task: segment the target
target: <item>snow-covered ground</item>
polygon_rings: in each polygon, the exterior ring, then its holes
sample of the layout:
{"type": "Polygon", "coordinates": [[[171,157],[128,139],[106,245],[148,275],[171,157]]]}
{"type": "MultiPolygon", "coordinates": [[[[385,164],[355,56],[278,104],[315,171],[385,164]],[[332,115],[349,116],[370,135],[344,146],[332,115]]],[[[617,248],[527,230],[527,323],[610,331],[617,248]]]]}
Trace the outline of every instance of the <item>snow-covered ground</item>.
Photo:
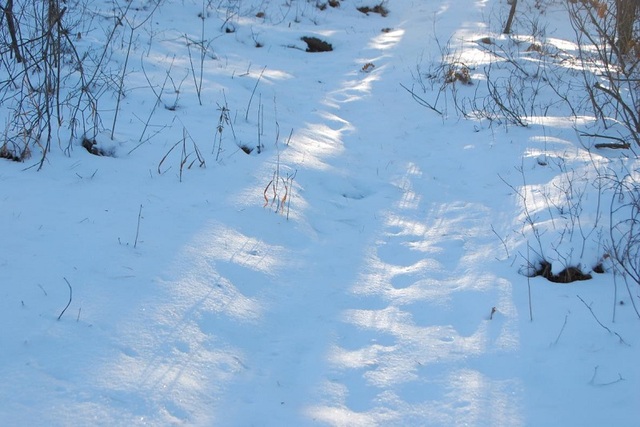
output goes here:
{"type": "MultiPolygon", "coordinates": [[[[588,281],[559,284],[521,274],[536,243],[527,228],[522,195],[533,187],[560,189],[569,172],[578,188],[590,165],[623,156],[618,152],[597,153],[589,160],[568,119],[540,121],[525,129],[463,119],[445,99],[443,116],[419,105],[400,84],[433,101],[438,91],[420,91],[419,74],[439,65],[446,45],[467,64],[484,61],[476,39],[498,36],[509,6],[498,0],[391,0],[387,17],[359,12],[355,6],[375,6],[364,0],[347,0],[323,10],[307,0],[182,2],[162,1],[156,9],[134,2],[109,60],[116,76],[124,65],[130,28],[135,27],[122,100],[111,141],[116,96],[104,95],[100,105],[104,130],[95,137],[99,145],[115,151],[115,157],[90,156],[77,142],[69,156],[55,144],[42,169],[37,172],[38,153],[24,163],[0,163],[0,222],[3,226],[0,256],[0,424],[8,426],[169,425],[226,426],[450,426],[632,426],[640,423],[640,327],[630,298],[638,299],[638,287],[619,284],[616,295],[611,270],[588,281]],[[301,36],[318,37],[332,44],[332,52],[308,53],[301,36]],[[200,69],[201,45],[208,47],[200,69]],[[207,165],[199,167],[196,148],[207,165]],[[238,145],[254,150],[248,156],[238,145]]],[[[112,21],[111,1],[90,2],[93,19],[83,24],[82,50],[101,45],[112,21]]],[[[569,37],[559,1],[541,15],[556,38],[569,37]]],[[[460,93],[471,95],[481,85],[482,67],[471,68],[474,85],[456,84],[460,93]]],[[[597,264],[594,233],[580,262],[597,264]]],[[[521,14],[534,14],[533,2],[520,1],[521,14]]],[[[546,208],[526,206],[543,217],[546,208]]],[[[586,210],[582,222],[594,221],[586,210]]],[[[549,219],[555,227],[562,214],[549,219]]]]}

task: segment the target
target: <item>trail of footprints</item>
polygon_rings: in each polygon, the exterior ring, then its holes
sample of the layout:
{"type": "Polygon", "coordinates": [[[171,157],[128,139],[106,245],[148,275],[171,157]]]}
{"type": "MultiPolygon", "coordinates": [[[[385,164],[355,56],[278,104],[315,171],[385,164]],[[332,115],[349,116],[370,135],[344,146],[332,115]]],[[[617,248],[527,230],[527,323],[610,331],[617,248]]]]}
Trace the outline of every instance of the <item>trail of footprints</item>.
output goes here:
{"type": "Polygon", "coordinates": [[[386,216],[383,231],[370,252],[368,262],[352,290],[358,296],[359,308],[344,311],[343,321],[353,326],[353,335],[347,332],[338,340],[332,360],[338,371],[350,388],[343,404],[360,415],[367,414],[377,420],[382,410],[392,419],[406,416],[408,410],[420,419],[424,414],[440,411],[438,399],[447,394],[442,379],[449,374],[446,367],[457,361],[485,352],[483,322],[467,322],[455,312],[458,307],[467,307],[476,294],[466,286],[472,284],[465,279],[462,263],[467,253],[464,231],[476,226],[462,203],[441,204],[431,203],[438,209],[425,210],[426,201],[414,189],[413,185],[422,175],[416,165],[409,165],[407,173],[398,183],[401,195],[386,216]],[[371,396],[368,407],[350,407],[349,394],[371,396]],[[408,402],[409,397],[417,395],[420,401],[408,402]]]}

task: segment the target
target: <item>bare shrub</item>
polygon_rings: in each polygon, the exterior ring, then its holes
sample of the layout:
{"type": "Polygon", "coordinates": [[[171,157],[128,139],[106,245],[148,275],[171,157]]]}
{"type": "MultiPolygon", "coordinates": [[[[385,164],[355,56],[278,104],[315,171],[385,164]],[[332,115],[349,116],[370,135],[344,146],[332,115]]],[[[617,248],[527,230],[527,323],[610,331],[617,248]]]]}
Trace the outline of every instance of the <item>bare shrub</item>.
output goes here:
{"type": "Polygon", "coordinates": [[[635,16],[635,2],[616,2],[617,8],[610,8],[608,3],[596,0],[586,2],[567,2],[567,9],[571,24],[576,34],[578,50],[577,58],[581,65],[583,85],[588,100],[584,104],[585,112],[593,115],[597,121],[596,126],[590,131],[582,130],[583,135],[611,141],[609,145],[624,149],[632,141],[634,146],[640,145],[640,47],[637,36],[627,22],[628,17],[621,17],[620,13],[631,3],[632,7],[631,16],[635,16]]]}

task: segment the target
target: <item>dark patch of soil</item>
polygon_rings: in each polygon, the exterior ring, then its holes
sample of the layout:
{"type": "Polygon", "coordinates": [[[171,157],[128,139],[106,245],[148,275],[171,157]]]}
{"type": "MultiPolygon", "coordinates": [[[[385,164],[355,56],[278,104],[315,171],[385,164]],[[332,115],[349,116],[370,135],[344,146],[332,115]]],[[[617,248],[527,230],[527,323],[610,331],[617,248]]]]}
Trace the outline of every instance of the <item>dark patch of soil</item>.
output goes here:
{"type": "Polygon", "coordinates": [[[29,155],[25,155],[26,151],[18,155],[12,151],[7,148],[4,144],[0,149],[0,158],[2,158],[13,161],[18,162],[22,162],[29,155]]]}
{"type": "Polygon", "coordinates": [[[101,156],[114,157],[114,153],[113,150],[106,150],[100,147],[95,139],[91,139],[84,137],[81,143],[82,147],[86,149],[90,154],[97,156],[101,156]]]}
{"type": "Polygon", "coordinates": [[[253,148],[246,145],[240,145],[239,147],[243,152],[247,154],[251,154],[253,150],[253,148]]]}
{"type": "Polygon", "coordinates": [[[381,15],[382,17],[386,17],[387,16],[389,12],[387,8],[381,3],[373,7],[366,6],[358,7],[357,10],[363,13],[368,15],[370,13],[377,13],[381,15]]]}
{"type": "Polygon", "coordinates": [[[541,276],[554,283],[570,283],[576,281],[589,280],[593,278],[590,274],[584,274],[578,267],[568,267],[557,274],[552,274],[551,263],[542,260],[539,267],[535,272],[535,276],[541,276]]]}
{"type": "Polygon", "coordinates": [[[332,51],[333,49],[332,45],[326,42],[315,37],[310,37],[304,36],[300,38],[308,45],[306,52],[323,52],[332,51]]]}

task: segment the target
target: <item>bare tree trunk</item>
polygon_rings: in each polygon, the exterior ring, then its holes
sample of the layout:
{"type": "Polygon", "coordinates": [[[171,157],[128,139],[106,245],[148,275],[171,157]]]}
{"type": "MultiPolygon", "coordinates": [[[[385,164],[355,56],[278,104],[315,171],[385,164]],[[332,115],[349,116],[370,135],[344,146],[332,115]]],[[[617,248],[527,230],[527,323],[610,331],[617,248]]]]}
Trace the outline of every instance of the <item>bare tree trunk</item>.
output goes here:
{"type": "Polygon", "coordinates": [[[7,28],[8,28],[11,40],[10,50],[12,51],[15,56],[17,62],[21,63],[23,60],[19,47],[16,31],[15,23],[13,15],[13,0],[7,0],[7,3],[4,9],[5,16],[7,20],[7,28]]]}
{"type": "Polygon", "coordinates": [[[503,34],[510,34],[511,32],[511,28],[516,9],[517,4],[517,0],[511,0],[511,8],[508,17],[507,22],[503,31],[503,34]]]}
{"type": "Polygon", "coordinates": [[[616,21],[617,43],[617,47],[621,55],[627,54],[631,48],[633,43],[633,26],[636,18],[638,7],[638,0],[616,0],[616,21]]]}

